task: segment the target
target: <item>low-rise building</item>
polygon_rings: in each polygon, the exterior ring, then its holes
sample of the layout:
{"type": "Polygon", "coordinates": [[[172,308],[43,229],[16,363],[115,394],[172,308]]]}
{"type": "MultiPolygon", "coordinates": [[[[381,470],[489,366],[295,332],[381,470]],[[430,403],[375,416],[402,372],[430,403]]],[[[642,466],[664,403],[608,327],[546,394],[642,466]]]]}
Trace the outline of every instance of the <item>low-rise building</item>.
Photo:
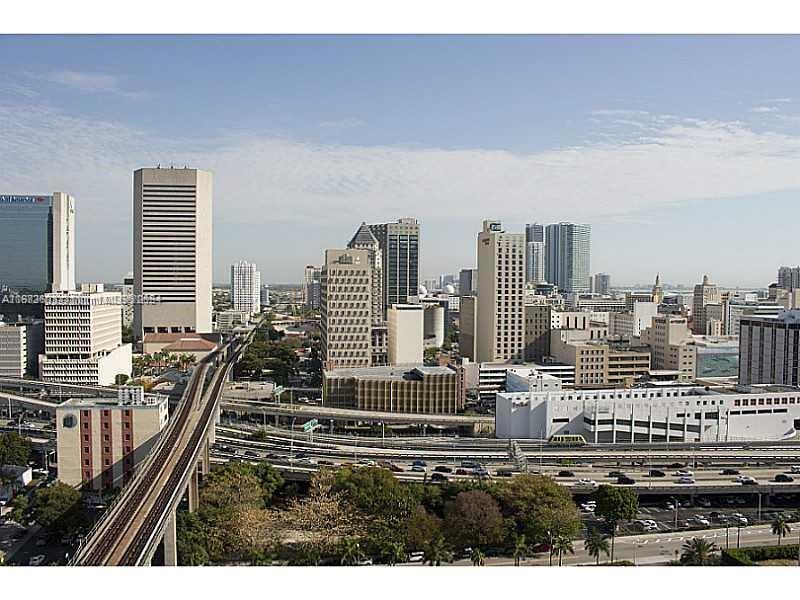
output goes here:
{"type": "Polygon", "coordinates": [[[81,485],[89,489],[100,490],[122,485],[156,442],[168,419],[168,400],[166,396],[145,394],[141,387],[125,386],[119,388],[117,398],[75,398],[60,404],[56,409],[56,419],[58,479],[70,486],[81,485]]]}
{"type": "Polygon", "coordinates": [[[696,376],[696,348],[686,317],[674,315],[660,314],[652,319],[651,326],[641,331],[641,343],[650,349],[652,369],[661,370],[676,370],[681,372],[680,381],[693,381],[696,376]]]}
{"type": "Polygon", "coordinates": [[[680,386],[666,384],[624,389],[533,391],[528,390],[498,393],[496,401],[496,437],[501,438],[548,438],[560,434],[583,435],[588,443],[719,442],[776,441],[794,437],[800,427],[800,390],[784,386],[752,386],[747,388],[680,386]]]}
{"type": "Polygon", "coordinates": [[[39,319],[28,319],[11,323],[0,321],[0,376],[22,378],[26,377],[33,378],[38,377],[38,356],[44,349],[44,321],[39,319]]]}
{"type": "MultiPolygon", "coordinates": [[[[422,364],[423,360],[424,315],[429,309],[420,304],[396,304],[389,307],[387,312],[388,320],[388,364],[392,365],[415,364],[422,364]]],[[[437,308],[443,312],[442,307],[430,307],[437,308]]]]}
{"type": "Polygon", "coordinates": [[[414,368],[386,366],[380,367],[326,370],[323,375],[323,405],[332,407],[374,411],[427,414],[454,414],[463,410],[465,398],[463,378],[459,368],[418,366],[414,368]]]}

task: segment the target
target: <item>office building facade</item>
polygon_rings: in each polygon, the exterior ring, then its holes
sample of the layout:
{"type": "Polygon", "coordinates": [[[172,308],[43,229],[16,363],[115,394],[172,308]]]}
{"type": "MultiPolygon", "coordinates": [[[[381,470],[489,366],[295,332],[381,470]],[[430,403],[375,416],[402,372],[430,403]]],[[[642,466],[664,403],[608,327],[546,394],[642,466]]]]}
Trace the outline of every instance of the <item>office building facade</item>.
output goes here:
{"type": "Polygon", "coordinates": [[[84,284],[80,292],[49,293],[45,295],[44,351],[39,357],[39,372],[42,380],[54,382],[91,385],[113,385],[117,375],[130,375],[132,368],[131,344],[122,344],[121,331],[122,324],[121,295],[117,292],[104,292],[102,284],[84,284]]]}
{"type": "Polygon", "coordinates": [[[137,302],[134,306],[134,334],[139,340],[147,333],[210,333],[212,329],[212,173],[198,169],[144,168],[134,171],[134,295],[154,297],[154,303],[137,302]]]}
{"type": "Polygon", "coordinates": [[[306,308],[310,310],[318,310],[320,307],[320,288],[321,268],[311,265],[307,265],[304,270],[303,291],[303,301],[306,308]]]}
{"type": "Polygon", "coordinates": [[[477,269],[461,269],[459,276],[459,296],[471,296],[477,294],[477,269]]]}
{"type": "Polygon", "coordinates": [[[800,385],[800,310],[789,310],[774,318],[762,317],[743,317],[740,321],[739,350],[739,381],[740,385],[761,384],[781,384],[795,387],[800,385]]]}
{"type": "Polygon", "coordinates": [[[325,251],[325,263],[321,271],[321,302],[320,306],[322,359],[326,369],[361,367],[369,367],[372,363],[372,270],[367,250],[356,249],[330,249],[325,251]]]}
{"type": "Polygon", "coordinates": [[[593,276],[592,285],[592,292],[601,295],[608,295],[610,292],[611,282],[610,275],[603,273],[598,273],[593,276]]]}
{"type": "Polygon", "coordinates": [[[710,281],[708,275],[704,275],[702,282],[696,285],[694,289],[692,308],[692,331],[697,334],[705,335],[707,324],[706,305],[711,304],[720,304],[722,300],[721,295],[716,285],[710,281]]]}
{"type": "Polygon", "coordinates": [[[383,301],[383,319],[385,319],[389,307],[393,304],[406,304],[410,302],[410,298],[417,295],[420,282],[419,275],[420,240],[420,226],[416,219],[410,218],[401,218],[396,222],[368,225],[370,230],[379,243],[383,261],[383,281],[382,285],[383,301]]]}
{"type": "Polygon", "coordinates": [[[13,195],[0,195],[0,276],[0,288],[23,292],[69,291],[75,289],[75,202],[73,197],[63,192],[57,192],[49,196],[13,195]]]}
{"type": "Polygon", "coordinates": [[[362,224],[348,244],[348,248],[363,250],[367,252],[371,273],[372,289],[370,293],[372,305],[371,311],[372,313],[373,324],[380,325],[384,320],[384,308],[383,304],[384,298],[382,291],[383,281],[383,266],[382,251],[379,243],[366,223],[362,224]]]}

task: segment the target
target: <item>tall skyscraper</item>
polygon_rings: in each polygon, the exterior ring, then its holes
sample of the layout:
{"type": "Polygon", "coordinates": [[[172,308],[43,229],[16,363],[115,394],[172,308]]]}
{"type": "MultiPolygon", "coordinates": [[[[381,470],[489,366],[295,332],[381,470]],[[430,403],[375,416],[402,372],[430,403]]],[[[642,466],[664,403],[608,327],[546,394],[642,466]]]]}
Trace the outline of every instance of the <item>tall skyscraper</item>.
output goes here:
{"type": "Polygon", "coordinates": [[[134,335],[140,340],[145,333],[184,333],[189,332],[208,333],[212,331],[212,173],[198,169],[145,168],[134,171],[134,294],[158,297],[157,303],[148,304],[136,303],[134,307],[134,335]]]}
{"type": "Polygon", "coordinates": [[[50,196],[16,195],[0,195],[0,288],[31,292],[68,291],[75,289],[75,215],[74,197],[62,192],[56,192],[50,196]]]}
{"type": "Polygon", "coordinates": [[[525,238],[524,234],[505,233],[499,221],[486,220],[478,237],[477,249],[478,283],[476,338],[475,345],[477,362],[495,362],[524,358],[524,313],[523,302],[525,283],[525,258],[524,254],[525,238]]]}
{"type": "Polygon", "coordinates": [[[393,304],[405,304],[409,302],[409,298],[418,294],[419,280],[420,225],[415,218],[401,218],[397,222],[369,225],[370,230],[378,241],[382,253],[383,263],[383,314],[382,319],[386,319],[388,307],[393,304]]]}
{"type": "Polygon", "coordinates": [[[320,308],[320,288],[321,268],[311,265],[307,265],[304,270],[303,291],[303,301],[306,308],[310,310],[316,310],[320,308]]]}
{"type": "Polygon", "coordinates": [[[588,224],[562,223],[548,225],[546,229],[546,278],[548,282],[557,286],[562,292],[588,292],[590,288],[590,246],[591,228],[588,224]]]}
{"type": "Polygon", "coordinates": [[[526,244],[533,242],[545,242],[545,226],[537,223],[527,224],[525,228],[525,240],[526,244]]]}
{"type": "Polygon", "coordinates": [[[532,283],[537,284],[546,282],[545,261],[545,253],[546,243],[539,241],[526,242],[526,283],[532,283]]]}
{"type": "Polygon", "coordinates": [[[739,360],[739,385],[759,384],[777,384],[797,387],[800,382],[800,310],[789,310],[776,317],[742,317],[740,321],[739,360]]]}
{"type": "Polygon", "coordinates": [[[592,292],[603,295],[607,295],[610,290],[610,275],[603,273],[596,273],[593,278],[592,292]]]}
{"type": "Polygon", "coordinates": [[[777,283],[779,288],[790,290],[800,288],[800,266],[794,267],[783,266],[778,269],[777,283]]]}
{"type": "Polygon", "coordinates": [[[702,282],[696,285],[694,289],[692,313],[692,331],[697,334],[705,335],[707,322],[706,315],[706,304],[712,304],[721,303],[721,296],[716,284],[710,282],[708,275],[704,275],[702,282]]]}
{"type": "Polygon", "coordinates": [[[321,273],[321,342],[323,367],[328,369],[372,366],[372,269],[368,251],[361,249],[330,249],[325,251],[325,261],[321,273]]]}
{"type": "Polygon", "coordinates": [[[255,263],[250,263],[246,261],[241,261],[231,265],[231,286],[230,297],[233,310],[255,314],[259,313],[261,309],[261,277],[255,263]]]}
{"type": "Polygon", "coordinates": [[[383,315],[383,295],[382,291],[383,283],[383,266],[382,251],[378,241],[366,223],[362,223],[348,244],[348,248],[365,250],[368,254],[371,271],[372,286],[371,295],[373,324],[379,324],[384,320],[383,315]]]}
{"type": "Polygon", "coordinates": [[[477,291],[477,269],[461,269],[459,276],[459,296],[469,296],[474,295],[477,291]]]}

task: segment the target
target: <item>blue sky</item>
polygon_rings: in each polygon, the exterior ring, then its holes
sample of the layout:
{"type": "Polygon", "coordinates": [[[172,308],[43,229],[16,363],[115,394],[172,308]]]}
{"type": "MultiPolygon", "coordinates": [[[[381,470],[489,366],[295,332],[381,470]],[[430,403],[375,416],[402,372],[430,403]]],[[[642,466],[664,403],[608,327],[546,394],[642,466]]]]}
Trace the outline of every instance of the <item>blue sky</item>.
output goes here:
{"type": "Polygon", "coordinates": [[[606,271],[617,284],[648,282],[657,270],[669,282],[695,282],[704,272],[723,285],[765,286],[774,278],[778,265],[800,263],[800,247],[794,225],[800,215],[800,84],[796,77],[800,41],[797,37],[485,36],[348,37],[344,36],[107,36],[1,36],[0,45],[0,192],[40,194],[62,189],[76,196],[78,204],[78,277],[85,280],[119,280],[131,267],[131,173],[140,166],[175,163],[211,169],[215,177],[215,281],[225,281],[228,263],[242,258],[257,261],[267,282],[298,282],[304,264],[320,262],[324,248],[344,245],[362,220],[379,221],[415,215],[423,224],[422,271],[426,277],[474,265],[476,235],[482,218],[502,218],[507,228],[520,230],[526,221],[577,220],[594,225],[592,271],[606,271]]]}

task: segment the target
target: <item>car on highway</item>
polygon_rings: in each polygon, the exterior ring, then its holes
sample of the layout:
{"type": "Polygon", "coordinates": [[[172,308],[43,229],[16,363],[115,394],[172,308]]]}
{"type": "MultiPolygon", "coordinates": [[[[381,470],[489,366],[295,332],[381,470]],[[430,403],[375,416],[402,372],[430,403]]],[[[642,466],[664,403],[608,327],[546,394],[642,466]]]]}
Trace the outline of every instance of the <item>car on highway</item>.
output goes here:
{"type": "Polygon", "coordinates": [[[259,455],[257,452],[249,450],[246,450],[244,453],[245,456],[250,457],[259,457],[259,455]]]}
{"type": "Polygon", "coordinates": [[[725,468],[719,473],[722,475],[727,475],[731,476],[736,475],[740,475],[740,471],[736,469],[730,468],[725,468]]]}
{"type": "Polygon", "coordinates": [[[335,462],[325,459],[320,459],[317,464],[324,466],[335,466],[335,462]]]}
{"type": "Polygon", "coordinates": [[[737,525],[742,526],[747,526],[749,522],[747,518],[743,514],[739,513],[734,513],[731,517],[732,522],[737,525]]]}
{"type": "Polygon", "coordinates": [[[618,477],[617,482],[618,485],[632,485],[636,483],[636,481],[632,478],[626,475],[621,475],[623,476],[618,477]]]}
{"type": "Polygon", "coordinates": [[[399,465],[395,463],[390,463],[389,468],[390,471],[395,472],[404,472],[404,468],[399,465]]]}
{"type": "Polygon", "coordinates": [[[448,480],[447,476],[439,472],[434,472],[431,476],[431,481],[435,482],[439,482],[443,483],[448,481],[448,480]]]}
{"type": "Polygon", "coordinates": [[[687,484],[692,485],[696,483],[695,479],[693,477],[689,476],[682,476],[677,479],[677,483],[680,484],[687,484]]]}
{"type": "Polygon", "coordinates": [[[800,465],[792,465],[789,472],[793,474],[800,474],[800,465]]]}
{"type": "Polygon", "coordinates": [[[669,468],[672,469],[683,469],[686,465],[683,463],[676,462],[669,465],[669,468]]]}
{"type": "Polygon", "coordinates": [[[28,564],[30,566],[38,566],[42,565],[45,561],[47,557],[43,554],[39,554],[39,555],[34,556],[29,559],[28,564]]]}
{"type": "Polygon", "coordinates": [[[412,466],[414,466],[427,467],[427,463],[423,460],[415,460],[412,462],[412,466]]]}
{"type": "Polygon", "coordinates": [[[707,527],[711,525],[710,521],[702,515],[695,515],[694,517],[690,517],[687,522],[697,525],[707,527]]]}
{"type": "Polygon", "coordinates": [[[505,469],[501,468],[502,469],[497,469],[495,473],[497,477],[512,477],[513,475],[513,471],[509,469],[505,469]]]}
{"type": "Polygon", "coordinates": [[[434,471],[440,473],[452,473],[452,469],[450,467],[442,465],[439,465],[433,468],[434,471]]]}
{"type": "Polygon", "coordinates": [[[474,469],[480,466],[479,464],[474,461],[468,460],[462,460],[460,466],[466,469],[474,469]]]}
{"type": "Polygon", "coordinates": [[[575,473],[573,471],[565,470],[561,470],[560,472],[559,470],[557,476],[559,477],[566,478],[570,478],[575,477],[575,473]]]}
{"type": "Polygon", "coordinates": [[[775,475],[773,481],[777,482],[788,483],[793,482],[794,478],[786,474],[782,473],[775,475]]]}
{"type": "Polygon", "coordinates": [[[368,466],[371,467],[376,466],[377,463],[373,460],[369,459],[360,459],[357,464],[364,466],[368,466]]]}
{"type": "Polygon", "coordinates": [[[649,477],[665,477],[666,475],[667,474],[663,471],[658,469],[652,469],[648,472],[649,477]]]}
{"type": "Polygon", "coordinates": [[[743,485],[758,485],[758,483],[756,479],[750,476],[743,476],[739,478],[739,482],[743,485]]]}
{"type": "Polygon", "coordinates": [[[607,477],[610,478],[617,478],[623,477],[627,476],[621,471],[617,470],[613,470],[608,473],[607,477]]]}
{"type": "Polygon", "coordinates": [[[675,472],[674,475],[678,477],[693,477],[694,475],[692,471],[686,469],[682,469],[675,472]]]}
{"type": "Polygon", "coordinates": [[[419,472],[424,473],[427,471],[425,467],[420,465],[414,465],[410,468],[412,472],[419,472]]]}
{"type": "Polygon", "coordinates": [[[456,475],[463,475],[465,476],[470,474],[470,473],[467,469],[463,468],[457,468],[455,472],[456,475]]]}

